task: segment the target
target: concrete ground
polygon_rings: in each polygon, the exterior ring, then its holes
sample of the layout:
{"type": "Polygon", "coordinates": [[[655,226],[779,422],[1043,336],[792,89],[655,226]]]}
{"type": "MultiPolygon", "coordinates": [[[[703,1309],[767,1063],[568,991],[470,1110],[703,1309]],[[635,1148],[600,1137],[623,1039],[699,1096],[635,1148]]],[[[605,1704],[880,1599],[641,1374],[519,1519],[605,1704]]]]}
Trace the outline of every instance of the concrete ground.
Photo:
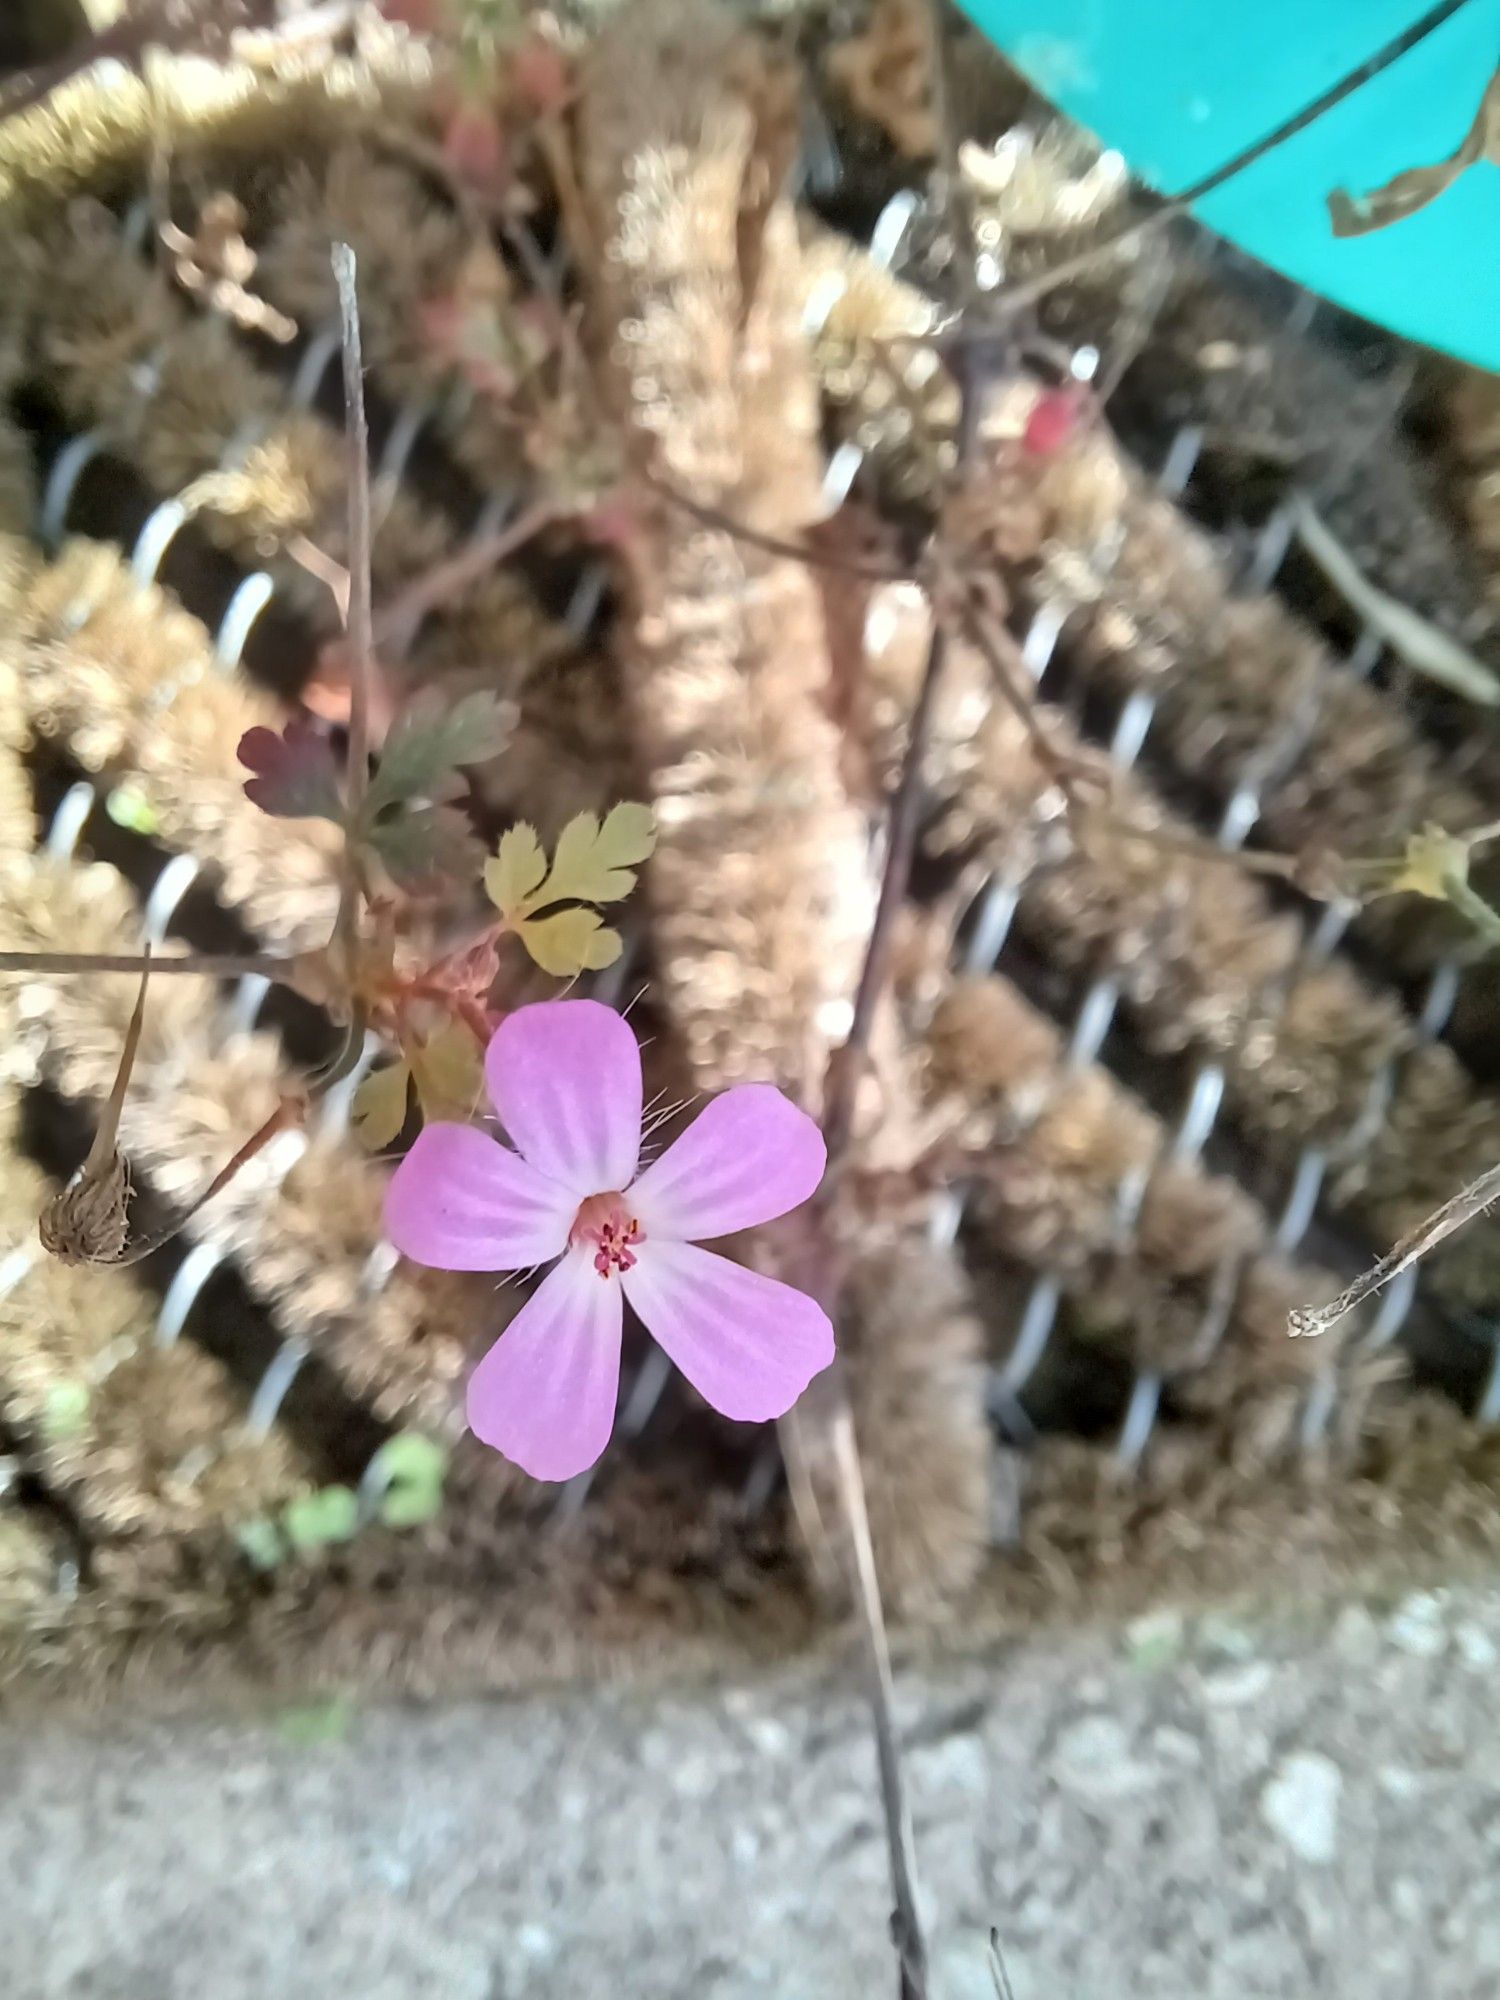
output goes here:
{"type": "MultiPolygon", "coordinates": [[[[0,1727],[0,1993],[17,2000],[544,2000],[752,2000],[893,2000],[883,1850],[862,1706],[848,1682],[808,1669],[723,1691],[612,1691],[443,1706],[349,1708],[335,1698],[258,1720],[47,1722],[0,1727]]],[[[1016,2000],[1236,2000],[1318,1994],[1332,2000],[1493,2000],[1500,1991],[1500,1738],[1493,1723],[1500,1653],[1500,1590],[1461,1589],[1273,1621],[1163,1615],[1120,1631],[1042,1635],[991,1660],[904,1676],[902,1700],[917,1838],[934,1932],[933,2000],[994,2000],[984,1941],[998,1924],[1016,2000]]]]}

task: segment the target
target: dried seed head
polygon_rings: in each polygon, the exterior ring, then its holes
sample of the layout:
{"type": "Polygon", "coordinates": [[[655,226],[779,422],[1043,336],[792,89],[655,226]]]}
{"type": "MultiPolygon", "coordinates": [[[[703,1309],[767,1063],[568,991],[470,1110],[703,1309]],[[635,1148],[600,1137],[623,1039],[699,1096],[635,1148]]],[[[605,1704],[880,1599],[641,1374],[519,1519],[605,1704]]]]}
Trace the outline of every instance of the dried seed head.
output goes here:
{"type": "Polygon", "coordinates": [[[39,1217],[39,1233],[44,1250],[66,1264],[114,1263],[123,1256],[127,1235],[126,1211],[130,1185],[128,1164],[117,1151],[100,1171],[86,1169],[77,1180],[53,1198],[39,1217]]]}

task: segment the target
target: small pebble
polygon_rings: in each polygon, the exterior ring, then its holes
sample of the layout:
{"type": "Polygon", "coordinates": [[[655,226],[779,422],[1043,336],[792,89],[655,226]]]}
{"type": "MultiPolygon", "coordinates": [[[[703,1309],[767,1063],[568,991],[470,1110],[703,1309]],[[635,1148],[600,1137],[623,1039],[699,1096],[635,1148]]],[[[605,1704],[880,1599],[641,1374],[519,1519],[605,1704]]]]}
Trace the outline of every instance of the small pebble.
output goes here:
{"type": "Polygon", "coordinates": [[[1123,1798],[1148,1789],[1158,1781],[1158,1775],[1133,1757],[1128,1733],[1122,1724],[1105,1714],[1084,1716],[1063,1729],[1050,1763],[1052,1778],[1062,1789],[1083,1800],[1100,1802],[1123,1798]]]}
{"type": "Polygon", "coordinates": [[[1455,1647],[1464,1665],[1476,1672],[1485,1673],[1493,1671],[1500,1662],[1500,1648],[1483,1628],[1469,1623],[1457,1627],[1453,1635],[1455,1647]]]}
{"type": "Polygon", "coordinates": [[[1444,1622],[1442,1605],[1435,1593],[1416,1593],[1406,1599],[1385,1626],[1387,1640],[1400,1650],[1414,1657],[1433,1658],[1444,1652],[1448,1644],[1448,1633],[1444,1622]]]}
{"type": "Polygon", "coordinates": [[[1261,1813],[1267,1824],[1301,1860],[1314,1865],[1331,1863],[1337,1851],[1337,1828],[1342,1776],[1337,1765],[1326,1756],[1312,1752],[1297,1752],[1283,1758],[1261,1795],[1261,1813]]]}

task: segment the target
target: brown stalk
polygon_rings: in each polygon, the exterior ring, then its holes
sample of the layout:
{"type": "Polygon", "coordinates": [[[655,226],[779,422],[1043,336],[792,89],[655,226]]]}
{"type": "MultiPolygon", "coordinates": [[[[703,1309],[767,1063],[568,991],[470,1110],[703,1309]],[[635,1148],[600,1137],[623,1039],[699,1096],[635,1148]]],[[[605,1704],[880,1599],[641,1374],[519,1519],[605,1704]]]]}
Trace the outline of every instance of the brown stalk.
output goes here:
{"type": "Polygon", "coordinates": [[[153,975],[189,974],[226,979],[255,975],[290,984],[297,982],[297,961],[283,956],[263,953],[156,956],[149,954],[68,953],[0,951],[0,973],[43,972],[62,975],[143,972],[148,964],[153,975]]]}
{"type": "Polygon", "coordinates": [[[1300,1309],[1291,1315],[1287,1331],[1294,1336],[1320,1336],[1445,1240],[1500,1200],[1500,1164],[1496,1164],[1470,1183],[1396,1243],[1388,1254],[1353,1282],[1325,1307],[1300,1309]]]}

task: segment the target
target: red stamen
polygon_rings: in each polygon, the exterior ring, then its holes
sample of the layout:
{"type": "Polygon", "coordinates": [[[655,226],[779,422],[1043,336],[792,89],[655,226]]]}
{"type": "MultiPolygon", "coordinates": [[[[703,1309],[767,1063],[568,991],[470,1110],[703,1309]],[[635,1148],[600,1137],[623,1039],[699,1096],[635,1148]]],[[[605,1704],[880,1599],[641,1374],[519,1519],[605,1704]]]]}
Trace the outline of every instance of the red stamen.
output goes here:
{"type": "Polygon", "coordinates": [[[634,1267],[637,1260],[629,1246],[644,1240],[638,1221],[625,1210],[622,1196],[614,1191],[588,1197],[580,1206],[569,1234],[569,1244],[576,1247],[586,1244],[596,1245],[593,1262],[596,1272],[606,1280],[613,1271],[626,1271],[634,1267]]]}

